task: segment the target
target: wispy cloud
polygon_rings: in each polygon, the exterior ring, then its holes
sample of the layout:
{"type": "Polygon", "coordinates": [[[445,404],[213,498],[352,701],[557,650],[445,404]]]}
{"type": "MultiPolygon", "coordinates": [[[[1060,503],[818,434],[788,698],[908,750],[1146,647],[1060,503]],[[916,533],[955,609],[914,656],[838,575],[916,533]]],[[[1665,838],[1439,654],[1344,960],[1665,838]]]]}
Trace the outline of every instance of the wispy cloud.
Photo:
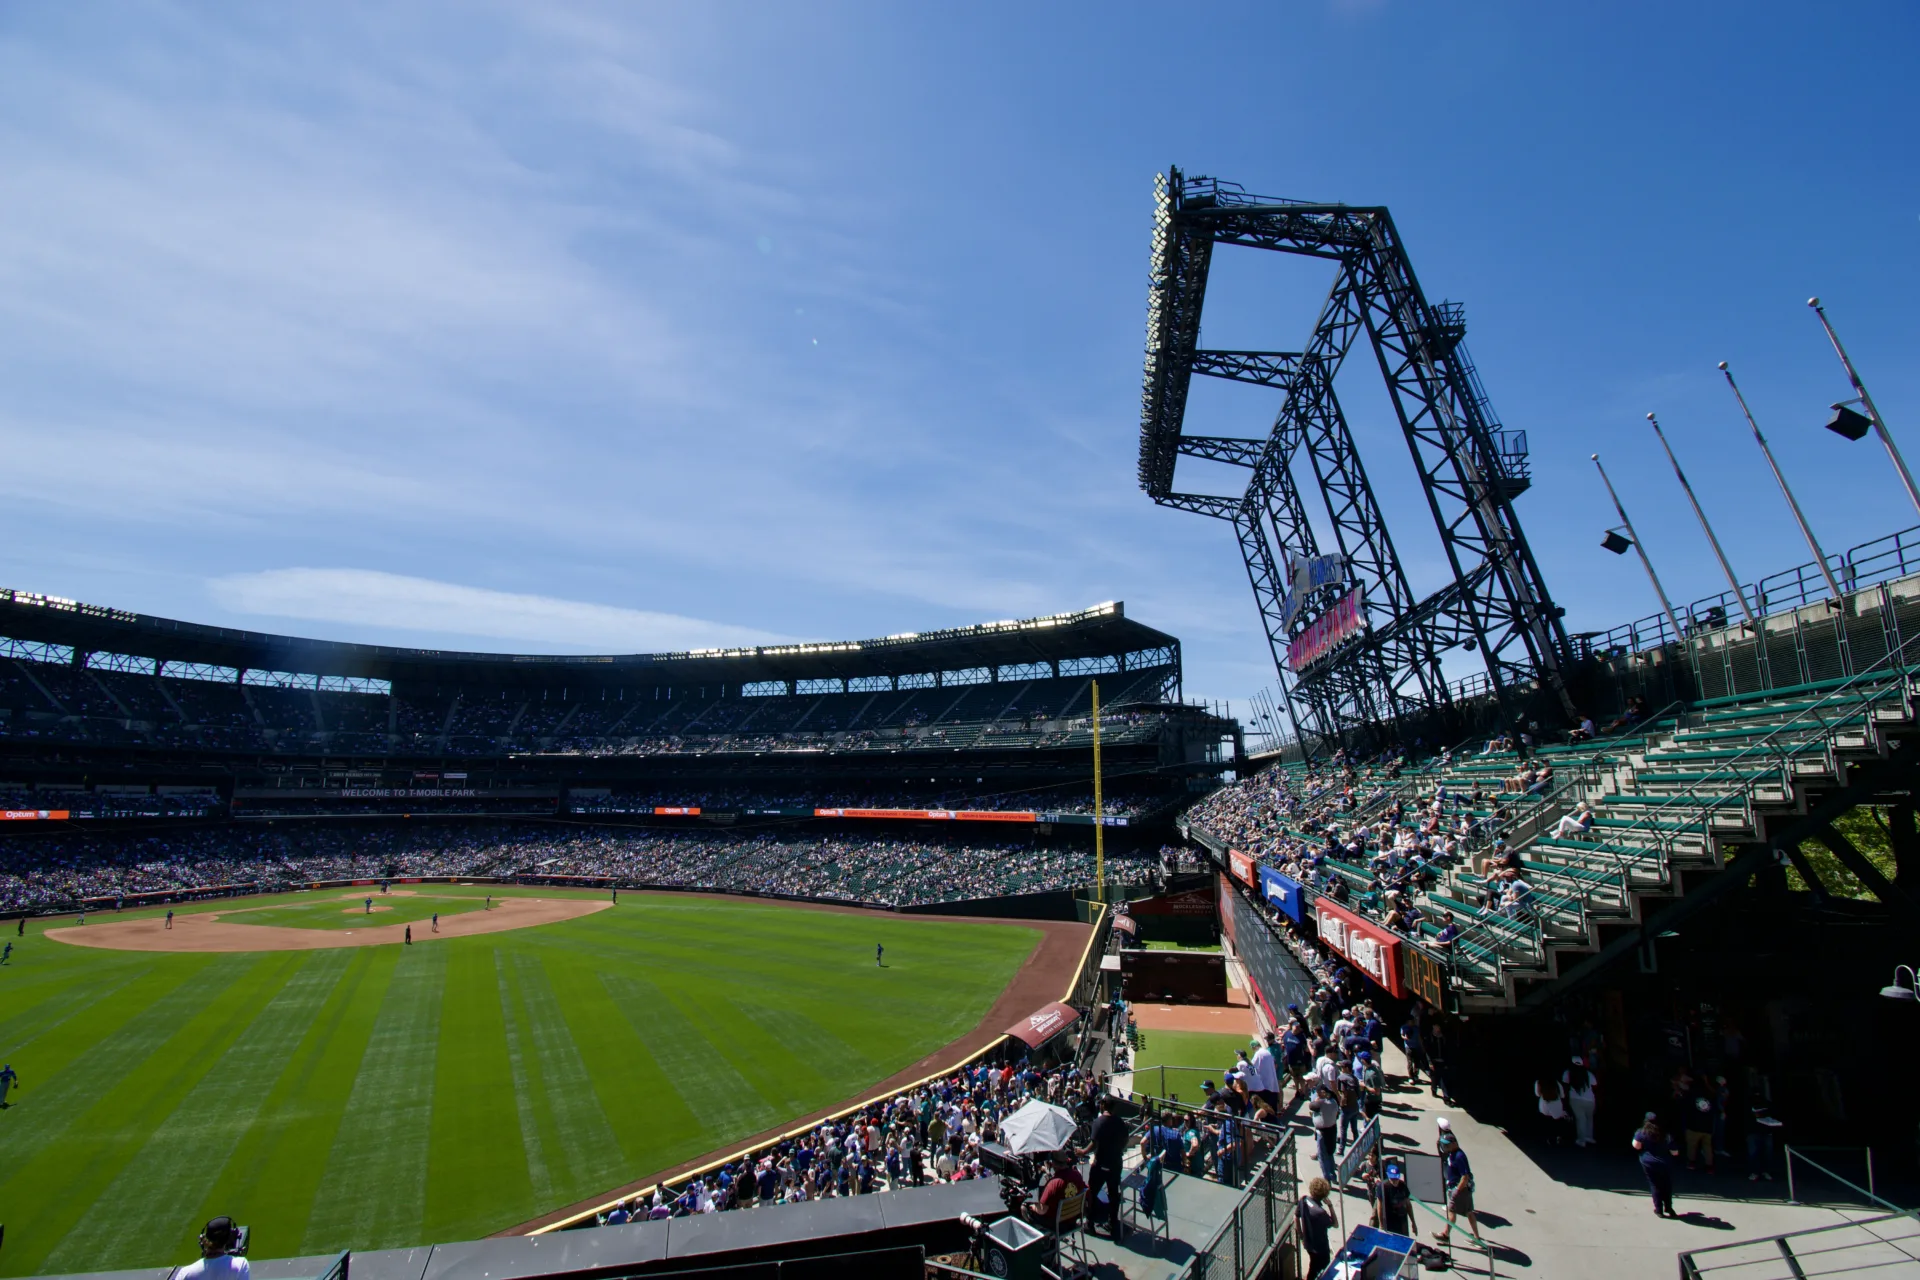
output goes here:
{"type": "Polygon", "coordinates": [[[365,569],[290,568],[220,577],[206,584],[216,602],[232,612],[433,634],[450,634],[520,642],[545,649],[573,652],[639,653],[780,643],[784,638],[758,629],[664,613],[483,588],[365,569]]]}

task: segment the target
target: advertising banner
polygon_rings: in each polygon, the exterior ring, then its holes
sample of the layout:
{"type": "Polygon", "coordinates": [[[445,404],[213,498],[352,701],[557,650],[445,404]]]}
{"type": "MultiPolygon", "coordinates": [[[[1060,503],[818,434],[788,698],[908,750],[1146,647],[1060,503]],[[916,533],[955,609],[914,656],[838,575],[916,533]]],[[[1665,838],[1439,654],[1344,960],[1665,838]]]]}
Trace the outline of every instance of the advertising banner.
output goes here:
{"type": "Polygon", "coordinates": [[[1260,879],[1260,891],[1263,897],[1277,909],[1297,923],[1302,921],[1302,905],[1301,885],[1296,881],[1262,864],[1258,868],[1260,879]]]}
{"type": "Polygon", "coordinates": [[[1367,977],[1396,997],[1403,997],[1406,991],[1400,968],[1401,941],[1392,934],[1335,905],[1325,898],[1315,900],[1316,923],[1321,939],[1367,977]]]}
{"type": "Polygon", "coordinates": [[[5,810],[0,812],[0,820],[12,821],[31,820],[69,820],[70,810],[5,810]]]}
{"type": "Polygon", "coordinates": [[[1288,666],[1297,673],[1329,657],[1334,650],[1368,627],[1363,588],[1357,588],[1337,602],[1288,643],[1288,666]]]}
{"type": "Polygon", "coordinates": [[[700,816],[703,810],[696,806],[677,806],[671,807],[655,806],[651,812],[656,816],[700,816]]]}
{"type": "Polygon", "coordinates": [[[1040,814],[1028,811],[965,811],[943,810],[841,808],[817,808],[812,811],[814,817],[865,819],[886,819],[960,821],[989,821],[1031,823],[1039,822],[1040,814]]]}
{"type": "Polygon", "coordinates": [[[1250,855],[1230,849],[1229,854],[1230,869],[1234,878],[1248,887],[1258,889],[1255,873],[1255,865],[1250,855]]]}
{"type": "Polygon", "coordinates": [[[1129,905],[1128,914],[1134,917],[1164,916],[1210,918],[1215,910],[1212,889],[1204,887],[1138,900],[1129,905]]]}

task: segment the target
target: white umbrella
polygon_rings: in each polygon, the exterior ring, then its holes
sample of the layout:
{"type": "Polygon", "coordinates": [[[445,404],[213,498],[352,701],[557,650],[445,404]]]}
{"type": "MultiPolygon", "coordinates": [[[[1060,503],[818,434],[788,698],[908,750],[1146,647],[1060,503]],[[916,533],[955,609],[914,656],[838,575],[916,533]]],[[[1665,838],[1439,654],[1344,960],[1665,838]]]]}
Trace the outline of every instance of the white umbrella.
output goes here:
{"type": "Polygon", "coordinates": [[[1067,1147],[1077,1126],[1072,1116],[1062,1108],[1036,1100],[1031,1100],[1004,1119],[1001,1128],[1007,1150],[1018,1155],[1057,1151],[1067,1147]]]}

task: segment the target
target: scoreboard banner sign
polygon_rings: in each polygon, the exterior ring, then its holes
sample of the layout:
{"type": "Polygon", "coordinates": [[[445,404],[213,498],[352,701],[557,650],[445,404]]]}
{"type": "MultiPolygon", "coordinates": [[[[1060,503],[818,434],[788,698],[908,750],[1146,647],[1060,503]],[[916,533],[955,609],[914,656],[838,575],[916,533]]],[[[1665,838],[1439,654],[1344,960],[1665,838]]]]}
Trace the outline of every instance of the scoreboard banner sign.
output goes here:
{"type": "Polygon", "coordinates": [[[702,814],[702,809],[697,806],[654,806],[651,812],[656,816],[698,816],[702,814]]]}
{"type": "Polygon", "coordinates": [[[1400,968],[1401,943],[1398,938],[1378,926],[1369,923],[1323,898],[1315,900],[1316,923],[1320,938],[1367,977],[1396,997],[1403,997],[1406,992],[1400,968]]]}
{"type": "Polygon", "coordinates": [[[1300,555],[1289,549],[1285,553],[1288,590],[1281,600],[1282,628],[1290,627],[1303,603],[1314,591],[1326,586],[1347,581],[1349,576],[1348,559],[1345,555],[1333,554],[1309,558],[1300,555]]]}
{"type": "Polygon", "coordinates": [[[1401,948],[1402,967],[1407,985],[1413,995],[1436,1009],[1445,1009],[1445,980],[1443,968],[1434,957],[1417,947],[1408,945],[1401,948]]]}
{"type": "Polygon", "coordinates": [[[53,820],[62,821],[69,820],[70,810],[0,810],[0,820],[9,821],[38,820],[53,820]]]}
{"type": "Polygon", "coordinates": [[[1302,921],[1302,908],[1301,885],[1296,881],[1264,865],[1258,867],[1260,879],[1260,891],[1263,897],[1277,909],[1297,923],[1302,921]]]}
{"type": "Polygon", "coordinates": [[[1229,859],[1231,872],[1234,878],[1250,888],[1258,888],[1253,860],[1249,855],[1235,850],[1229,850],[1229,859]]]}
{"type": "Polygon", "coordinates": [[[1329,657],[1333,651],[1367,628],[1368,624],[1363,588],[1356,588],[1337,602],[1288,643],[1288,665],[1297,673],[1329,657]]]}

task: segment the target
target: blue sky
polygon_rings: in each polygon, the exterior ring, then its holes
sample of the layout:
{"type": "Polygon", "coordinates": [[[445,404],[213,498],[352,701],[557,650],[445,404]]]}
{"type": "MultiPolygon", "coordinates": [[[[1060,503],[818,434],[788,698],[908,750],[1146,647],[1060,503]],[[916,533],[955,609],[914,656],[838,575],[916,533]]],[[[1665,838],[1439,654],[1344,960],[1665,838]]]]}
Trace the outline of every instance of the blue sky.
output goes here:
{"type": "MultiPolygon", "coordinates": [[[[1829,551],[1917,523],[1882,455],[1819,430],[1846,383],[1803,300],[1822,294],[1896,434],[1920,456],[1916,13],[1911,5],[1441,6],[1385,2],[1210,6],[610,5],[5,6],[0,28],[0,584],[194,620],[341,638],[506,650],[625,651],[786,638],[847,638],[1082,607],[1108,598],[1185,640],[1190,695],[1236,701],[1271,680],[1244,575],[1225,525],[1153,507],[1133,470],[1152,175],[1172,163],[1277,196],[1390,205],[1429,295],[1467,303],[1472,355],[1505,424],[1529,431],[1537,478],[1520,516],[1573,628],[1605,627],[1655,608],[1636,562],[1597,549],[1611,515],[1587,457],[1602,452],[1676,599],[1713,591],[1716,569],[1642,421],[1658,410],[1744,576],[1807,558],[1713,364],[1731,361],[1829,551]]],[[[1222,255],[1208,306],[1208,346],[1299,347],[1329,280],[1314,263],[1222,255]]],[[[1369,361],[1354,360],[1340,388],[1417,590],[1440,585],[1438,544],[1369,361]]],[[[1195,401],[1209,431],[1257,435],[1277,406],[1231,388],[1195,401]]]]}

